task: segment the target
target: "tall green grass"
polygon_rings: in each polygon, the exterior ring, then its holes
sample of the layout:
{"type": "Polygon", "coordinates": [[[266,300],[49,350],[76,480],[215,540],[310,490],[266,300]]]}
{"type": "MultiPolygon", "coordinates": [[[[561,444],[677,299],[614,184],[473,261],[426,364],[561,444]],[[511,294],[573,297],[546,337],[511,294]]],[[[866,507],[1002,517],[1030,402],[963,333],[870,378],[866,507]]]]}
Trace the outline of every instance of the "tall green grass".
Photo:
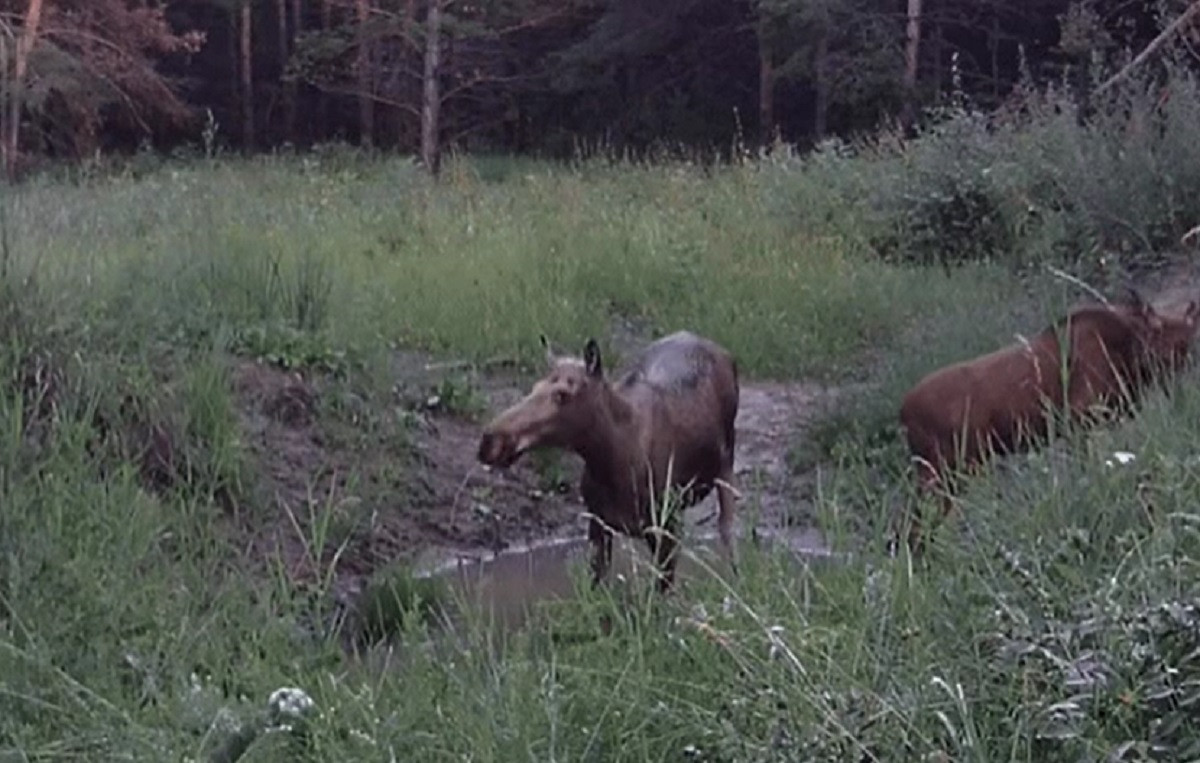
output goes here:
{"type": "MultiPolygon", "coordinates": [[[[283,581],[247,581],[202,502],[158,500],[142,491],[128,472],[96,480],[73,424],[63,421],[62,443],[35,474],[14,475],[5,493],[0,644],[0,752],[11,758],[192,759],[251,742],[242,760],[543,760],[754,760],[833,759],[1078,760],[1153,741],[1183,758],[1195,741],[1190,720],[1196,674],[1196,561],[1200,556],[1194,506],[1200,495],[1195,454],[1200,395],[1190,383],[1169,400],[1156,395],[1142,418],[1116,430],[1098,433],[1074,450],[1030,457],[968,491],[962,522],[942,528],[926,567],[884,558],[878,543],[861,546],[853,560],[800,566],[744,543],[741,578],[693,577],[675,598],[621,597],[590,589],[581,571],[575,600],[545,608],[524,631],[500,636],[478,617],[458,624],[452,638],[429,639],[426,624],[410,619],[394,652],[380,646],[361,659],[347,658],[303,629],[305,609],[283,581]],[[266,730],[266,696],[284,685],[301,688],[315,700],[315,712],[290,732],[266,730]],[[1131,466],[1103,466],[1116,447],[1137,454],[1131,466]],[[606,615],[614,625],[606,636],[597,625],[606,615]]],[[[858,487],[855,464],[825,482],[820,507],[825,525],[836,538],[850,511],[883,512],[879,497],[858,487]]]]}
{"type": "MultiPolygon", "coordinates": [[[[264,159],[249,163],[183,166],[145,177],[96,179],[76,188],[52,185],[16,191],[11,198],[13,237],[23,267],[63,296],[61,309],[85,315],[97,331],[122,338],[141,337],[170,341],[235,341],[239,333],[275,337],[303,331],[334,348],[368,352],[399,343],[472,358],[536,356],[542,331],[559,344],[580,347],[588,335],[607,340],[613,315],[642,318],[662,332],[685,328],[711,335],[734,350],[748,372],[781,376],[824,373],[844,365],[869,347],[892,339],[896,326],[926,309],[922,273],[892,269],[865,256],[861,242],[814,219],[803,225],[774,213],[772,177],[749,166],[706,171],[692,166],[540,167],[498,184],[482,181],[466,161],[451,167],[445,187],[430,187],[407,162],[387,161],[363,170],[330,170],[312,160],[264,159]]],[[[954,280],[963,297],[986,294],[994,286],[967,275],[954,280]]]]}
{"type": "MultiPolygon", "coordinates": [[[[925,564],[883,557],[885,519],[910,496],[901,450],[884,435],[902,391],[928,369],[1037,331],[1079,294],[1037,266],[1105,238],[1123,179],[1158,200],[1129,206],[1139,238],[1164,241],[1189,215],[1186,103],[1138,154],[1121,153],[1121,120],[1104,116],[1082,127],[1051,112],[1019,127],[982,130],[967,114],[898,153],[877,145],[799,157],[780,152],[727,167],[587,161],[568,166],[452,161],[436,186],[400,160],[362,161],[339,154],[161,166],[155,171],[37,182],[4,192],[15,262],[0,303],[0,759],[257,760],[1138,760],[1195,758],[1196,665],[1200,401],[1195,372],[1149,401],[1136,419],[1007,463],[969,484],[961,518],[939,529],[925,564]],[[388,355],[400,344],[460,358],[536,357],[539,332],[568,348],[592,334],[607,343],[613,315],[642,318],[660,332],[686,327],[724,341],[740,359],[746,377],[858,379],[872,382],[822,434],[815,513],[843,559],[803,565],[744,540],[738,579],[699,574],[667,600],[642,587],[591,590],[581,570],[575,598],[540,608],[527,628],[501,633],[471,614],[435,635],[424,606],[394,622],[386,596],[425,591],[400,574],[358,635],[393,633],[396,642],[345,655],[327,578],[300,587],[277,560],[250,558],[228,505],[258,507],[226,368],[229,351],[330,368],[355,382],[368,373],[390,391],[388,355]],[[149,486],[137,446],[154,423],[174,433],[173,481],[149,486]],[[266,699],[278,687],[300,687],[316,704],[305,720],[274,718],[266,699]],[[983,204],[1039,192],[1037,225],[1017,206],[983,204]],[[967,251],[962,268],[929,267],[945,252],[967,251]],[[955,234],[982,247],[943,247],[938,236],[955,234]],[[1117,449],[1136,454],[1132,465],[1108,464],[1117,449]],[[1173,173],[1165,191],[1149,182],[1155,173],[1173,173]],[[1045,188],[1081,188],[1074,202],[1045,188]]],[[[316,505],[304,539],[316,567],[345,539],[332,508],[316,505]]],[[[386,436],[364,423],[356,437],[386,436]]]]}

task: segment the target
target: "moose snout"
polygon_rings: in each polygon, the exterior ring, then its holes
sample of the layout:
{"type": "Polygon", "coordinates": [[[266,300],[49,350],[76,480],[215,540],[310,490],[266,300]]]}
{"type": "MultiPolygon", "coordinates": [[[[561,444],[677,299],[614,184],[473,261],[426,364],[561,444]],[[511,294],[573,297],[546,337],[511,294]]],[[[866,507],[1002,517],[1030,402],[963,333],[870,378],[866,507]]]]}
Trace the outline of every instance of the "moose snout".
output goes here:
{"type": "Polygon", "coordinates": [[[485,431],[482,435],[479,444],[477,459],[485,465],[506,467],[511,464],[514,459],[515,446],[512,438],[501,432],[485,431]]]}

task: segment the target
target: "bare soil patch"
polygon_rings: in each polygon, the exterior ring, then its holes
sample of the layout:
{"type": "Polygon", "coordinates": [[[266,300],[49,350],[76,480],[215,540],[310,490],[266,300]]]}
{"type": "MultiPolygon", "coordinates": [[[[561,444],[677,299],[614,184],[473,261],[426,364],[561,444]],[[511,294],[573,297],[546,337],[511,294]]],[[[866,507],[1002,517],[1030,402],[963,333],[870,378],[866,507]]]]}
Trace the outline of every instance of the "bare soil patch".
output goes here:
{"type": "Polygon", "coordinates": [[[739,488],[743,494],[743,518],[747,510],[746,503],[758,504],[759,522],[781,527],[811,519],[813,481],[811,474],[798,474],[788,465],[788,454],[816,418],[828,412],[837,401],[842,390],[809,382],[750,382],[742,385],[738,419],[735,467],[739,488]]]}
{"type": "MultiPolygon", "coordinates": [[[[346,394],[333,384],[249,360],[238,360],[233,367],[234,387],[244,439],[257,481],[252,490],[259,515],[241,520],[242,529],[251,534],[250,549],[256,561],[282,560],[291,579],[314,581],[336,564],[337,593],[351,596],[375,569],[394,562],[414,561],[422,555],[498,552],[512,543],[546,537],[577,514],[568,497],[539,490],[537,474],[526,464],[503,475],[486,475],[475,461],[479,425],[458,415],[395,406],[389,411],[366,410],[363,400],[333,402],[332,397],[346,394]]],[[[505,390],[497,390],[495,398],[505,398],[505,390]]]]}

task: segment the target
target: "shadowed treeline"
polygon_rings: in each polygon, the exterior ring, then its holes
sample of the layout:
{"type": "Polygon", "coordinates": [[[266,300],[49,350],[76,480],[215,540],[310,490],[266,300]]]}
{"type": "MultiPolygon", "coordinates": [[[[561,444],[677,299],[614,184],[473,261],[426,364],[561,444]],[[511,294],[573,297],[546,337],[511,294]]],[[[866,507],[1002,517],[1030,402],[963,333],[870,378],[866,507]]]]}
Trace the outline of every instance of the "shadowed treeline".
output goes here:
{"type": "MultiPolygon", "coordinates": [[[[210,152],[221,146],[253,150],[344,141],[420,154],[432,167],[446,148],[562,156],[599,147],[619,151],[661,147],[727,151],[737,142],[783,140],[808,144],[828,135],[849,135],[897,119],[905,125],[922,121],[922,108],[946,103],[951,91],[988,110],[1012,100],[1014,85],[1058,83],[1081,95],[1096,85],[1095,77],[1128,61],[1183,9],[1184,3],[1132,4],[1108,0],[942,0],[838,0],[674,0],[648,4],[626,0],[235,0],[174,0],[149,6],[132,0],[4,0],[2,8],[3,144],[15,168],[50,159],[79,160],[144,144],[166,149],[189,145],[210,152]]],[[[1164,51],[1191,59],[1186,27],[1164,51]]]]}

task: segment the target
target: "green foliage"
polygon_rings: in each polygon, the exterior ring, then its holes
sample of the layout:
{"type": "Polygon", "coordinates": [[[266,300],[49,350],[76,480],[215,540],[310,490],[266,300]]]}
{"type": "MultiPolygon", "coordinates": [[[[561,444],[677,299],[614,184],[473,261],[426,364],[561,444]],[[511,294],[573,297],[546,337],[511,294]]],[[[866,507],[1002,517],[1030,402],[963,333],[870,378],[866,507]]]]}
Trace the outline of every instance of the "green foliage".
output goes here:
{"type": "Polygon", "coordinates": [[[365,587],[356,604],[357,612],[354,637],[357,643],[365,647],[393,638],[410,634],[417,628],[440,624],[447,615],[448,593],[442,581],[436,579],[415,577],[409,569],[394,567],[378,571],[365,587]]]}
{"type": "MultiPolygon", "coordinates": [[[[1033,268],[1073,237],[1106,236],[1121,182],[1157,196],[1125,202],[1132,228],[1152,239],[1184,223],[1194,201],[1172,183],[1191,181],[1184,103],[1170,107],[1139,160],[1115,151],[1118,120],[1101,114],[1085,125],[1048,116],[990,132],[962,120],[896,154],[829,143],[810,157],[778,151],[722,167],[589,161],[569,167],[526,166],[486,180],[465,159],[449,163],[442,184],[429,184],[401,163],[342,153],[161,168],[145,175],[34,183],[8,196],[14,288],[0,297],[0,757],[255,760],[668,760],[999,760],[1184,759],[1193,755],[1198,541],[1200,391],[1193,371],[1168,394],[1151,394],[1138,417],[1009,461],[967,484],[961,515],[935,530],[924,562],[884,557],[884,523],[912,497],[894,424],[899,395],[927,370],[1039,329],[1079,293],[1033,268]],[[691,327],[733,348],[747,383],[769,376],[855,381],[836,420],[819,425],[813,509],[838,558],[806,563],[743,538],[737,579],[692,564],[677,594],[660,598],[637,566],[626,581],[593,590],[580,568],[569,596],[534,607],[525,626],[506,631],[470,605],[436,618],[450,595],[401,564],[370,577],[355,618],[341,619],[334,568],[357,552],[373,490],[389,493],[398,511],[411,488],[409,418],[395,402],[396,346],[432,350],[468,364],[498,357],[538,362],[540,332],[569,347],[593,335],[611,344],[614,313],[658,332],[691,327]],[[313,371],[326,358],[345,378],[322,381],[311,432],[354,453],[385,451],[388,473],[361,472],[361,501],[312,501],[305,516],[261,511],[253,519],[275,518],[316,582],[294,583],[285,564],[239,534],[244,516],[226,509],[256,501],[228,364],[229,349],[313,371]],[[977,188],[1000,212],[1002,236],[955,268],[930,267],[934,230],[953,231],[943,208],[902,194],[909,168],[919,187],[977,188]],[[137,433],[170,432],[173,481],[162,488],[144,475],[137,433]],[[315,705],[287,720],[267,700],[280,687],[301,687],[315,705]],[[891,233],[903,265],[880,260],[871,244],[891,233]],[[1021,221],[1017,192],[1032,194],[1037,224],[1021,221]],[[1174,180],[1152,189],[1151,167],[1174,180]]],[[[479,394],[472,378],[451,378],[439,392],[467,411],[479,394]]],[[[538,464],[546,484],[558,480],[559,463],[538,464]]]]}
{"type": "Polygon", "coordinates": [[[967,261],[994,261],[1018,268],[1045,262],[1077,266],[1094,273],[1103,266],[1151,264],[1157,253],[1177,247],[1179,238],[1200,216],[1195,194],[1196,165],[1184,155],[1197,139],[1196,123],[1200,80],[1183,68],[1170,66],[1168,75],[1170,99],[1161,100],[1162,84],[1152,77],[1141,78],[1095,105],[1085,119],[1066,95],[1055,91],[1019,91],[1019,109],[985,115],[967,107],[960,93],[954,105],[935,113],[933,125],[901,151],[891,138],[858,147],[869,175],[843,187],[843,198],[853,202],[852,192],[867,195],[863,217],[869,226],[871,245],[890,261],[952,265],[967,261]]]}
{"type": "Polygon", "coordinates": [[[485,413],[487,409],[486,399],[482,396],[472,380],[464,375],[451,375],[444,376],[437,384],[430,398],[426,401],[428,407],[452,413],[470,419],[476,419],[485,413]]]}
{"type": "Polygon", "coordinates": [[[219,359],[201,357],[193,359],[184,373],[178,402],[182,410],[180,426],[184,450],[183,457],[191,473],[185,476],[188,484],[201,486],[212,496],[239,496],[245,491],[245,455],[242,448],[240,426],[232,399],[232,387],[227,369],[219,359]]]}
{"type": "Polygon", "coordinates": [[[830,458],[835,460],[864,458],[871,463],[900,464],[907,456],[899,425],[898,413],[901,397],[925,375],[942,366],[983,354],[1041,331],[1081,296],[1074,286],[1044,276],[1023,280],[1007,277],[1002,267],[969,263],[961,267],[959,274],[976,282],[993,284],[992,288],[967,302],[958,298],[958,279],[941,272],[926,272],[924,288],[928,308],[921,318],[906,325],[889,345],[873,357],[867,386],[847,391],[832,414],[815,422],[809,437],[791,454],[794,465],[809,467],[830,458]]]}
{"type": "MultiPolygon", "coordinates": [[[[776,186],[802,184],[806,199],[823,193],[822,178],[760,172],[748,165],[707,170],[684,163],[668,167],[588,162],[573,168],[528,172],[503,184],[479,182],[463,163],[446,167],[447,187],[434,189],[403,162],[343,165],[338,159],[307,157],[169,169],[152,177],[99,179],[100,197],[89,186],[30,185],[13,204],[18,268],[33,268],[32,252],[43,252],[40,277],[66,298],[63,315],[84,316],[115,343],[175,340],[236,349],[287,366],[343,366],[399,343],[479,361],[501,356],[532,363],[541,354],[536,337],[545,331],[565,343],[605,334],[613,316],[639,319],[656,331],[687,326],[738,349],[739,361],[749,373],[812,374],[840,368],[923,309],[914,287],[923,276],[863,260],[855,220],[837,211],[831,224],[813,214],[817,227],[777,220],[776,186]]],[[[962,279],[962,291],[991,289],[962,279]]]]}
{"type": "Polygon", "coordinates": [[[286,369],[311,369],[336,375],[344,375],[349,365],[346,350],[330,348],[326,337],[319,333],[315,334],[277,323],[249,326],[237,332],[230,349],[286,369]]]}
{"type": "Polygon", "coordinates": [[[756,33],[771,51],[775,76],[780,83],[796,83],[806,88],[816,86],[818,67],[823,67],[830,104],[834,110],[843,112],[841,122],[856,127],[865,125],[867,115],[874,116],[882,108],[892,108],[899,104],[895,95],[901,87],[901,68],[895,63],[903,59],[902,38],[896,34],[896,19],[888,10],[868,0],[756,0],[755,5],[756,33]],[[817,61],[819,45],[823,45],[824,61],[817,61]]]}

